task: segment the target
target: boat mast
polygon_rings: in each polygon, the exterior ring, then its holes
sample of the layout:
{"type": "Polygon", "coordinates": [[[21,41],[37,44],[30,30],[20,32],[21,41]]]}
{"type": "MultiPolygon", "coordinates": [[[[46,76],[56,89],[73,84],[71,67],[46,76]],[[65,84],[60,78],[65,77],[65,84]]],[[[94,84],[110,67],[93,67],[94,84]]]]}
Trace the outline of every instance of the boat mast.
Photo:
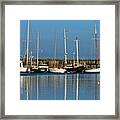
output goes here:
{"type": "Polygon", "coordinates": [[[39,51],[39,38],[40,36],[38,31],[37,36],[37,69],[38,67],[38,63],[39,51]]]}
{"type": "Polygon", "coordinates": [[[32,66],[32,50],[31,53],[31,63],[30,61],[31,64],[31,68],[32,66]]]}
{"type": "Polygon", "coordinates": [[[55,42],[55,46],[54,50],[55,48],[54,55],[54,60],[56,60],[56,49],[57,45],[56,47],[57,41],[57,31],[56,34],[55,42]]]}
{"type": "Polygon", "coordinates": [[[76,36],[75,42],[76,50],[76,54],[77,66],[79,66],[79,62],[78,53],[78,36],[76,36]]]}
{"type": "Polygon", "coordinates": [[[73,52],[73,68],[75,65],[75,52],[73,52]]]}
{"type": "Polygon", "coordinates": [[[28,20],[27,35],[27,39],[26,50],[26,65],[28,68],[28,64],[29,54],[29,45],[30,33],[30,21],[28,20]]]}
{"type": "Polygon", "coordinates": [[[97,69],[97,64],[99,63],[97,63],[99,59],[99,49],[98,51],[99,45],[98,41],[99,39],[97,33],[96,24],[94,24],[94,34],[95,46],[95,59],[96,67],[97,69]]]}
{"type": "Polygon", "coordinates": [[[65,62],[64,60],[65,64],[64,66],[68,65],[67,64],[67,58],[66,45],[66,31],[64,27],[64,58],[65,62]]]}
{"type": "Polygon", "coordinates": [[[53,66],[55,69],[56,65],[56,50],[57,38],[57,31],[56,33],[54,45],[54,62],[53,66]]]}
{"type": "Polygon", "coordinates": [[[95,54],[97,60],[98,55],[97,57],[97,47],[98,47],[97,43],[98,45],[97,40],[97,33],[96,24],[94,24],[94,36],[95,42],[95,46],[96,56],[95,54]]]}

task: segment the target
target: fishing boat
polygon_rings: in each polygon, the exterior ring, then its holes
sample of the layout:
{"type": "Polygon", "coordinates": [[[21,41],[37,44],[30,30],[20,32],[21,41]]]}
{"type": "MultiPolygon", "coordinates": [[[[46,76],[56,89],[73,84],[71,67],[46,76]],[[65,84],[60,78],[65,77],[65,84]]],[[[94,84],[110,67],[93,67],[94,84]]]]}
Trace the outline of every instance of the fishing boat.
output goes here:
{"type": "MultiPolygon", "coordinates": [[[[64,60],[65,60],[65,63],[64,64],[66,65],[64,67],[66,69],[67,73],[78,73],[78,72],[82,72],[84,70],[84,65],[81,64],[79,64],[79,57],[78,57],[78,36],[77,35],[75,40],[75,46],[76,46],[76,64],[74,63],[70,65],[70,64],[67,64],[67,51],[66,51],[66,31],[64,27],[64,60]]],[[[73,58],[73,59],[75,59],[73,58]]],[[[74,61],[74,60],[73,61],[74,61]]]]}

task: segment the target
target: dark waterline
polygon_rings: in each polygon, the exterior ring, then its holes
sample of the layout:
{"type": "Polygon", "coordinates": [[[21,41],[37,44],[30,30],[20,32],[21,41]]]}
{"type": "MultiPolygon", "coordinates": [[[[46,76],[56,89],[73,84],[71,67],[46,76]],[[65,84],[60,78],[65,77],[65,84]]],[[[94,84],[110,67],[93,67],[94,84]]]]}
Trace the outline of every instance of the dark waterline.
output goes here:
{"type": "Polygon", "coordinates": [[[21,74],[20,79],[20,99],[23,100],[100,100],[100,73],[85,74],[53,74],[49,73],[45,74],[44,73],[42,74],[21,74]]]}

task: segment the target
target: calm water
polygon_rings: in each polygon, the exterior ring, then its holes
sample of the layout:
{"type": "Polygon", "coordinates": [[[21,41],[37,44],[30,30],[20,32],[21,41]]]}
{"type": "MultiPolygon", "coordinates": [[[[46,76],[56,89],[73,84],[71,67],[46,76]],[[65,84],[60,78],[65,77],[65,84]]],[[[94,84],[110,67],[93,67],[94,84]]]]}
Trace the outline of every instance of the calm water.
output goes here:
{"type": "Polygon", "coordinates": [[[99,100],[100,98],[100,73],[95,73],[97,74],[38,74],[30,75],[32,74],[26,75],[21,75],[20,78],[20,99],[23,100],[79,100],[99,100]]]}

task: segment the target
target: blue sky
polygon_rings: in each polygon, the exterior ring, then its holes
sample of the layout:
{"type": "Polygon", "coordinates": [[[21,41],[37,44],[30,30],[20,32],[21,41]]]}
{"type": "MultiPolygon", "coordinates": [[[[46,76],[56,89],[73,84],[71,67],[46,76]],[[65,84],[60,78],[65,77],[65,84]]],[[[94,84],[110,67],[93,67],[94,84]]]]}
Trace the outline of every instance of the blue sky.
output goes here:
{"type": "MultiPolygon", "coordinates": [[[[56,58],[64,59],[64,41],[63,32],[64,28],[68,31],[66,32],[67,40],[67,51],[68,55],[67,56],[68,58],[72,58],[73,56],[73,52],[75,52],[75,39],[76,35],[78,35],[79,43],[79,59],[86,59],[95,58],[95,50],[94,43],[95,45],[94,34],[94,26],[96,23],[97,34],[98,38],[100,38],[100,21],[98,20],[30,20],[30,41],[29,52],[33,51],[32,52],[33,55],[36,59],[36,46],[37,36],[37,32],[40,32],[40,42],[39,47],[40,45],[39,52],[39,58],[54,58],[55,48],[55,39],[56,41],[56,47],[57,45],[56,54],[56,58]],[[57,35],[57,40],[56,37],[56,33],[57,35]]],[[[22,57],[25,53],[26,46],[27,32],[27,20],[21,20],[20,23],[20,54],[22,57]]],[[[100,42],[100,39],[98,39],[99,40],[100,42]]]]}

